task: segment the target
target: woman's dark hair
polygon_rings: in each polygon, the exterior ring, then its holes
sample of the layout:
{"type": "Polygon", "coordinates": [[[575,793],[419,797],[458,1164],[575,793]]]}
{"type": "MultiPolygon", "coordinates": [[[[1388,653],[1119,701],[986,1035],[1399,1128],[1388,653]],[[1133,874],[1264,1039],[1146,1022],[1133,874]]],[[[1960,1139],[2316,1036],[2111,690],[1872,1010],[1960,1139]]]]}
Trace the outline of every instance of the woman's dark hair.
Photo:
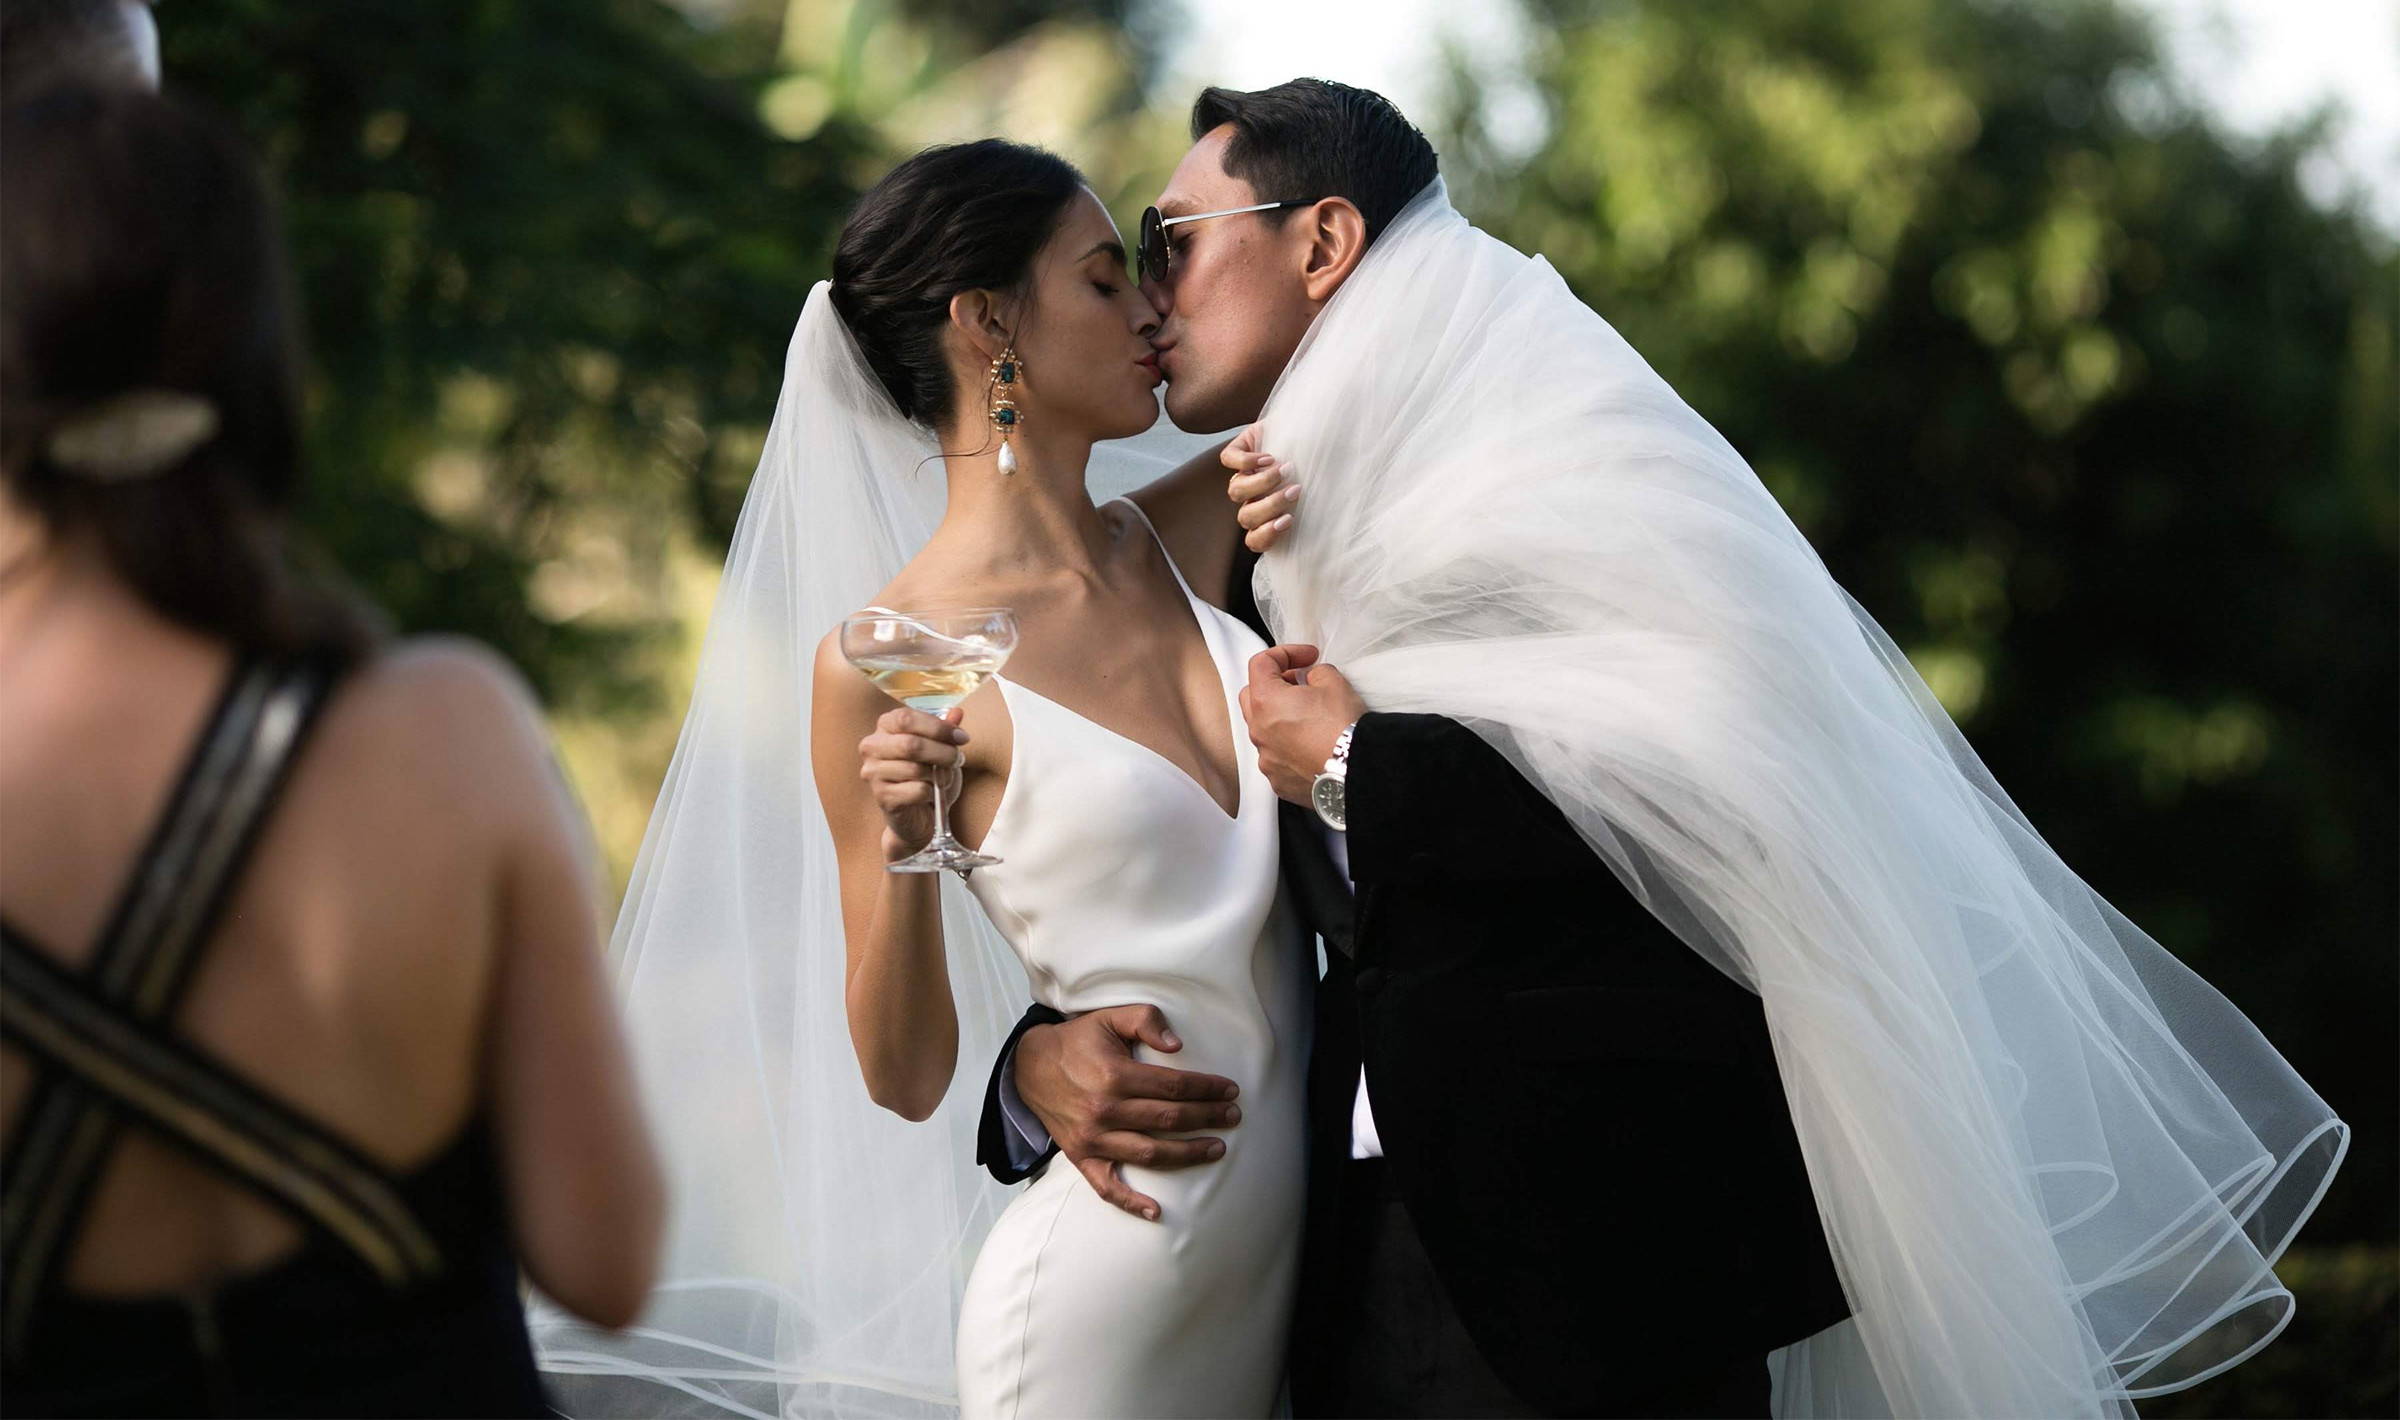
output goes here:
{"type": "MultiPolygon", "coordinates": [[[[1257,92],[1209,87],[1196,99],[1190,131],[1194,141],[1229,123],[1235,131],[1222,159],[1226,173],[1249,182],[1259,201],[1312,201],[1341,196],[1357,207],[1364,218],[1366,240],[1371,243],[1414,196],[1434,180],[1439,166],[1433,147],[1396,107],[1380,94],[1331,81],[1301,77],[1257,92]]],[[[1281,222],[1291,209],[1261,214],[1270,222],[1281,222]]]]}
{"type": "Polygon", "coordinates": [[[1034,260],[1085,180],[1072,165],[1047,151],[996,139],[928,148],[898,165],[861,199],[837,239],[831,298],[876,375],[905,417],[936,427],[950,415],[954,392],[940,340],[953,296],[968,290],[1022,291],[1034,260]]]}
{"type": "Polygon", "coordinates": [[[0,467],[12,495],[60,537],[90,536],[114,570],[161,616],[249,651],[363,655],[373,638],[372,617],[332,580],[294,569],[289,520],[301,487],[296,350],[283,252],[265,185],[242,145],[220,124],[181,102],[127,87],[61,86],[9,107],[0,119],[8,159],[0,175],[0,447],[0,467]],[[99,479],[55,463],[50,445],[61,424],[133,390],[197,396],[215,411],[217,431],[171,467],[136,479],[99,479]]]}

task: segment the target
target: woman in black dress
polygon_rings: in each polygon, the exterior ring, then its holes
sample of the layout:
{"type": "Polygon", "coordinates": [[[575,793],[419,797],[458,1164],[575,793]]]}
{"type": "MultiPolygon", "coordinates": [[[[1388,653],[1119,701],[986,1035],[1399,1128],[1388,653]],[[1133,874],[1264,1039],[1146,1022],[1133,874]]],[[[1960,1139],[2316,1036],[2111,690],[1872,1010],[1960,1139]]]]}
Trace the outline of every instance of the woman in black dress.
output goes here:
{"type": "Polygon", "coordinates": [[[563,1306],[605,1326],[632,1320],[654,1273],[664,1195],[596,942],[592,864],[526,689],[493,655],[463,643],[378,643],[368,616],[329,583],[296,573],[283,544],[299,481],[298,393],[279,242],[252,162],[213,122],[151,93],[60,87],[9,106],[0,203],[0,892],[0,1406],[20,1415],[544,1415],[517,1294],[520,1269],[563,1306]]]}

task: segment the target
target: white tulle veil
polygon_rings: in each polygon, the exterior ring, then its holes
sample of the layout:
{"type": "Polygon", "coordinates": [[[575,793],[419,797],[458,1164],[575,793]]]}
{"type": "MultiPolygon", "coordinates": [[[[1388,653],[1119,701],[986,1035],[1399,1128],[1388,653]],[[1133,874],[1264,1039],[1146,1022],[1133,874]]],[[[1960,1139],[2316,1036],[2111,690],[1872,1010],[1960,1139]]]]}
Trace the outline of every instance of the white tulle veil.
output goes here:
{"type": "Polygon", "coordinates": [[[1776,1355],[1780,1415],[2063,1416],[2130,1413],[2130,1398],[2182,1388],[2239,1361],[2281,1329],[2292,1304],[2270,1267],[2323,1192],[2347,1143],[2347,1129],[2234,1007],[2115,911],[2058,859],[1995,783],[1897,648],[1839,586],[1746,464],[1552,268],[1469,226],[1436,182],[1396,219],[1314,324],[1264,409],[1261,446],[1287,461],[1311,495],[1293,536],[1262,560],[1255,587],[1280,639],[1318,644],[1376,709],[1450,714],[1477,729],[1559,805],[1631,890],[1708,961],[1762,995],[1803,1150],[1855,1319],[1776,1355]]]}
{"type": "MultiPolygon", "coordinates": [[[[942,1416],[956,1413],[953,1343],[959,1296],[979,1242],[1009,1195],[972,1163],[983,1074],[1029,995],[1021,968],[960,884],[943,876],[943,920],[959,1028],[959,1075],[933,1118],[912,1125],[869,1101],[851,1048],[843,1003],[843,948],[835,858],[809,765],[810,680],[817,643],[843,616],[869,603],[931,535],[944,512],[947,478],[931,433],[905,419],[872,375],[822,282],[810,294],[788,347],[783,387],[726,563],[685,724],[613,933],[621,995],[651,1121],[668,1159],[672,1211],[664,1278],[639,1322],[621,1333],[592,1329],[537,1298],[531,1313],[539,1363],[559,1405],[569,1416],[942,1416]]],[[[1097,497],[1138,486],[1206,445],[1162,422],[1149,435],[1096,448],[1089,477],[1097,497]]]]}

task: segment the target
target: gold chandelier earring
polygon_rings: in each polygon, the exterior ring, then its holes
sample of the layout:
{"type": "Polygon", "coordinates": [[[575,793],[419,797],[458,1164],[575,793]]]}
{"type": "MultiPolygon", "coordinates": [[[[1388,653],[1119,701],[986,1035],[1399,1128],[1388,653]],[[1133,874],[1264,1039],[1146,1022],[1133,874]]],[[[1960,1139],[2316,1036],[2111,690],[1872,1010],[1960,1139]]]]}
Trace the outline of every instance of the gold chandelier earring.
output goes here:
{"type": "Polygon", "coordinates": [[[1006,347],[991,363],[989,416],[1001,442],[998,463],[999,472],[1011,476],[1018,470],[1018,460],[1011,442],[1012,435],[1023,424],[1023,416],[1016,403],[1015,394],[1024,374],[1024,366],[1011,347],[1006,347]]]}

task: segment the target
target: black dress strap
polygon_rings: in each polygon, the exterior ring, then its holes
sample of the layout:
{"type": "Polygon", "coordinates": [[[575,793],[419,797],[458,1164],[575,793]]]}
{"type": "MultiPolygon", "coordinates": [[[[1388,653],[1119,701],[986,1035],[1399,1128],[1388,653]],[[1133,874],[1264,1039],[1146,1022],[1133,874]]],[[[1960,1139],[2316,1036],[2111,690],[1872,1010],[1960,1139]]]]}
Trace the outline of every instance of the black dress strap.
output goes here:
{"type": "MultiPolygon", "coordinates": [[[[200,841],[222,804],[222,788],[245,749],[252,744],[273,680],[272,667],[258,659],[237,661],[198,740],[186,760],[165,809],[130,868],[93,953],[89,970],[99,979],[113,983],[126,975],[125,959],[139,943],[154,938],[167,901],[186,880],[200,841]]],[[[29,1091],[0,1160],[0,1251],[14,1253],[29,1193],[22,1181],[47,1175],[56,1168],[76,1113],[60,1095],[59,1082],[44,1075],[29,1091]]]]}
{"type": "MultiPolygon", "coordinates": [[[[110,1002],[0,922],[0,1036],[86,1085],[108,1102],[102,1107],[145,1123],[192,1156],[251,1186],[305,1223],[314,1223],[347,1245],[387,1284],[402,1286],[440,1271],[439,1250],[388,1172],[346,1141],[239,1076],[211,1056],[152,1027],[110,1002]]],[[[13,1289],[18,1258],[7,1260],[13,1289]]]]}
{"type": "MultiPolygon", "coordinates": [[[[294,760],[331,689],[334,673],[320,662],[247,659],[236,666],[157,827],[134,866],[93,957],[86,980],[93,1000],[120,1005],[127,1020],[158,1033],[173,1013],[294,760]]],[[[20,1340],[29,1311],[59,1267],[119,1123],[84,1072],[50,1070],[35,1081],[0,1169],[0,1257],[6,1258],[0,1327],[10,1348],[20,1340]]]]}

